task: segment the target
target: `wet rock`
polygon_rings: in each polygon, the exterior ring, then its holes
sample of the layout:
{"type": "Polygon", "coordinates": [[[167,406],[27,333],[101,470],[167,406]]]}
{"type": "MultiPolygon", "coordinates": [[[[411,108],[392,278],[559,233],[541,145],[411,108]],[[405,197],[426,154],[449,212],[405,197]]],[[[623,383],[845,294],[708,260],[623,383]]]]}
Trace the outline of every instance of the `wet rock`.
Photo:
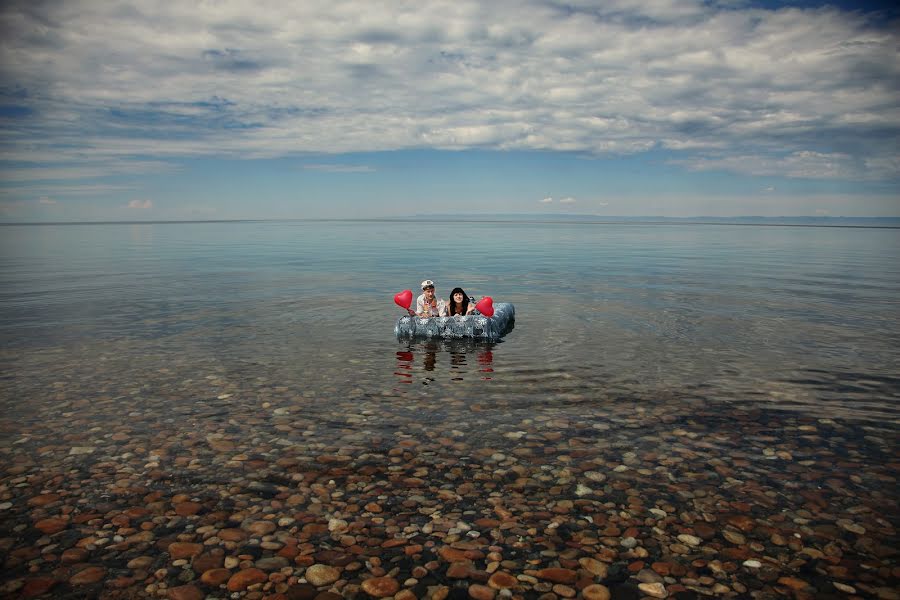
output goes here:
{"type": "Polygon", "coordinates": [[[610,600],[611,598],[610,590],[606,586],[598,584],[591,584],[581,590],[582,596],[585,600],[610,600]]]}
{"type": "Polygon", "coordinates": [[[202,600],[205,598],[205,594],[198,588],[192,585],[183,585],[167,589],[167,598],[170,600],[202,600]]]}
{"type": "Polygon", "coordinates": [[[174,505],[175,512],[180,516],[189,516],[196,515],[202,509],[202,505],[200,503],[187,501],[189,502],[181,502],[174,505]]]}
{"type": "Polygon", "coordinates": [[[321,564],[314,564],[306,569],[304,576],[309,583],[317,587],[328,585],[338,580],[341,575],[341,571],[333,566],[321,564]]]}
{"type": "Polygon", "coordinates": [[[34,525],[34,527],[43,533],[49,535],[57,533],[65,529],[69,526],[70,520],[68,516],[63,517],[53,517],[37,521],[34,525]]]}
{"type": "Polygon", "coordinates": [[[574,584],[577,580],[577,574],[574,570],[562,568],[545,568],[535,572],[534,576],[538,578],[556,583],[569,584],[574,584]]]}
{"type": "Polygon", "coordinates": [[[253,584],[266,582],[268,578],[264,572],[256,568],[246,568],[232,575],[227,582],[227,589],[232,592],[242,591],[253,584]]]}
{"type": "Polygon", "coordinates": [[[102,580],[106,576],[107,571],[104,567],[96,566],[91,566],[79,571],[69,578],[69,583],[74,586],[86,585],[96,583],[102,580]]]}
{"type": "Polygon", "coordinates": [[[232,574],[230,570],[223,568],[213,568],[203,572],[201,576],[201,581],[206,584],[212,586],[218,586],[228,581],[232,574]]]}
{"type": "Polygon", "coordinates": [[[376,598],[384,598],[392,596],[399,590],[400,586],[396,579],[389,577],[374,577],[363,581],[361,586],[363,591],[376,598]]]}
{"type": "Polygon", "coordinates": [[[497,571],[492,574],[488,580],[488,586],[496,590],[514,588],[518,583],[517,579],[510,574],[502,571],[497,571]]]}
{"type": "Polygon", "coordinates": [[[62,552],[60,559],[62,563],[80,563],[86,561],[90,553],[86,550],[82,548],[69,548],[62,552]]]}
{"type": "Polygon", "coordinates": [[[266,571],[275,571],[280,569],[289,565],[289,561],[285,558],[275,556],[277,557],[271,557],[260,559],[255,562],[255,566],[260,569],[266,571]]]}
{"type": "Polygon", "coordinates": [[[638,586],[639,590],[646,595],[655,598],[667,598],[668,593],[665,587],[662,583],[640,583],[638,586]]]}
{"type": "Polygon", "coordinates": [[[198,555],[203,551],[203,547],[201,544],[185,542],[175,542],[168,545],[168,551],[172,560],[187,559],[198,555]]]}
{"type": "Polygon", "coordinates": [[[22,598],[33,598],[44,594],[50,591],[58,582],[57,580],[51,577],[35,577],[25,581],[19,593],[20,593],[22,598]]]}

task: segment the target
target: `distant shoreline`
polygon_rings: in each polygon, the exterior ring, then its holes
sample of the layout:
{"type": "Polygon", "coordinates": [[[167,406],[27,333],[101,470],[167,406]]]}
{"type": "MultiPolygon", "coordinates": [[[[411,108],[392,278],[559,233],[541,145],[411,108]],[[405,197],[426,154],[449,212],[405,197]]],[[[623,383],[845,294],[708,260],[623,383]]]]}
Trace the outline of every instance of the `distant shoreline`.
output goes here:
{"type": "Polygon", "coordinates": [[[0,222],[0,226],[120,225],[155,225],[302,222],[358,222],[463,223],[522,223],[545,224],[612,225],[720,225],[794,227],[830,227],[900,229],[900,217],[830,217],[818,216],[764,217],[760,216],[716,217],[711,216],[681,217],[646,216],[636,217],[587,215],[521,214],[488,214],[470,215],[424,215],[360,218],[320,218],[166,220],[114,221],[0,222]]]}

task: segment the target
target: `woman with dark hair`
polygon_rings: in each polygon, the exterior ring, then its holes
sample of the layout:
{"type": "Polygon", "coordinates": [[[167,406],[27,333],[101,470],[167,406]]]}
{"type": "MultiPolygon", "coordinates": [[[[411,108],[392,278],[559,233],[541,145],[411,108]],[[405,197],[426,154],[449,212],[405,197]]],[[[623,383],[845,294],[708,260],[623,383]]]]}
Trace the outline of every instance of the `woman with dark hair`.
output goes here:
{"type": "Polygon", "coordinates": [[[470,304],[468,297],[462,288],[456,287],[452,291],[450,295],[450,300],[447,306],[448,316],[464,316],[472,313],[475,309],[474,304],[470,304]]]}

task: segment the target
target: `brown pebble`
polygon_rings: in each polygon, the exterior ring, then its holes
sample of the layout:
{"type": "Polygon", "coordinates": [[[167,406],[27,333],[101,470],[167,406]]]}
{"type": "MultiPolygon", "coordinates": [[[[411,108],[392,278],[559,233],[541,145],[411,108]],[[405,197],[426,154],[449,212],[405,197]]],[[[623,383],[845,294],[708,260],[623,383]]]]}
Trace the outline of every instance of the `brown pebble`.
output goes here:
{"type": "Polygon", "coordinates": [[[471,570],[471,563],[467,561],[462,562],[453,562],[448,568],[446,574],[447,577],[453,579],[465,579],[469,577],[471,570]]]}
{"type": "Polygon", "coordinates": [[[289,600],[313,600],[319,593],[315,587],[309,584],[297,584],[289,587],[286,593],[289,600]]]}
{"type": "Polygon", "coordinates": [[[202,573],[201,578],[202,582],[208,585],[217,586],[227,581],[231,575],[231,571],[224,568],[213,568],[202,573]]]}
{"type": "Polygon", "coordinates": [[[585,587],[581,592],[584,600],[610,600],[611,595],[609,590],[605,585],[593,584],[585,587]]]}
{"type": "Polygon", "coordinates": [[[339,569],[329,565],[319,564],[313,564],[305,571],[304,576],[309,583],[317,587],[328,585],[335,582],[340,578],[341,572],[339,569]]]}
{"type": "Polygon", "coordinates": [[[449,546],[444,546],[437,552],[446,562],[455,562],[464,561],[468,559],[466,551],[453,548],[449,546]]]}
{"type": "Polygon", "coordinates": [[[149,556],[141,556],[131,559],[127,564],[128,569],[145,569],[152,565],[154,561],[154,558],[149,556]]]}
{"type": "Polygon", "coordinates": [[[41,507],[51,503],[55,502],[60,499],[60,495],[53,493],[48,493],[31,497],[27,502],[28,505],[34,507],[41,507]]]}
{"type": "Polygon", "coordinates": [[[50,577],[37,577],[26,581],[24,586],[21,588],[20,593],[24,598],[30,598],[39,596],[49,591],[58,581],[50,577]]]}
{"type": "Polygon", "coordinates": [[[266,582],[268,578],[266,574],[259,569],[251,567],[240,571],[230,577],[227,584],[227,589],[233,592],[242,591],[253,584],[266,582]]]}
{"type": "Polygon", "coordinates": [[[550,567],[535,572],[534,575],[540,579],[542,579],[556,583],[571,584],[578,580],[576,571],[569,569],[550,567]]]}
{"type": "Polygon", "coordinates": [[[399,590],[400,586],[397,580],[391,577],[375,577],[362,582],[362,589],[368,594],[377,598],[383,598],[393,596],[399,590]]]}
{"type": "Polygon", "coordinates": [[[270,521],[256,521],[247,525],[246,529],[255,535],[260,536],[266,535],[274,532],[277,527],[275,523],[270,521]]]}
{"type": "Polygon", "coordinates": [[[135,578],[126,576],[121,576],[115,578],[111,580],[106,580],[106,586],[116,589],[124,589],[131,586],[136,582],[135,578]]]}
{"type": "Polygon", "coordinates": [[[225,528],[227,529],[222,529],[217,532],[217,537],[224,541],[232,541],[236,542],[245,540],[248,536],[247,533],[239,529],[231,528],[225,528]]]}
{"type": "Polygon", "coordinates": [[[638,586],[639,590],[648,596],[655,598],[665,598],[668,596],[668,592],[662,583],[639,583],[638,586]]]}
{"type": "Polygon", "coordinates": [[[88,558],[89,554],[87,550],[80,548],[69,548],[62,552],[61,559],[60,557],[61,562],[70,564],[83,562],[88,558]]]}
{"type": "Polygon", "coordinates": [[[168,546],[168,551],[172,560],[187,559],[198,555],[202,552],[203,548],[202,544],[183,542],[174,542],[168,546]]]}
{"type": "Polygon", "coordinates": [[[496,594],[495,590],[490,587],[479,584],[473,584],[469,586],[468,591],[469,596],[475,600],[493,600],[496,594]]]}
{"type": "Polygon", "coordinates": [[[220,554],[215,554],[205,553],[193,558],[191,566],[194,572],[200,574],[211,569],[219,568],[223,566],[224,559],[224,555],[220,554]]]}
{"type": "Polygon", "coordinates": [[[782,585],[789,588],[793,590],[802,590],[808,588],[809,584],[805,581],[793,577],[789,577],[785,576],[778,579],[778,584],[782,585]]]}
{"type": "Polygon", "coordinates": [[[201,510],[202,506],[200,503],[194,502],[182,502],[174,505],[175,512],[180,516],[190,516],[195,515],[201,510]]]}
{"type": "Polygon", "coordinates": [[[203,600],[205,594],[200,589],[193,585],[183,585],[168,589],[167,596],[168,600],[203,600]]]}
{"type": "Polygon", "coordinates": [[[74,574],[69,580],[70,585],[82,585],[95,583],[103,579],[106,575],[106,569],[98,566],[90,566],[74,574]]]}
{"type": "Polygon", "coordinates": [[[608,566],[604,563],[595,559],[587,557],[583,557],[578,561],[581,567],[594,576],[602,579],[606,577],[608,573],[608,566]]]}
{"type": "Polygon", "coordinates": [[[515,587],[518,583],[518,580],[513,576],[508,573],[501,571],[497,571],[491,575],[488,581],[489,586],[494,589],[506,589],[515,587]]]}
{"type": "Polygon", "coordinates": [[[67,517],[55,517],[39,520],[34,524],[35,528],[48,535],[60,532],[68,527],[69,522],[69,518],[67,517]]]}

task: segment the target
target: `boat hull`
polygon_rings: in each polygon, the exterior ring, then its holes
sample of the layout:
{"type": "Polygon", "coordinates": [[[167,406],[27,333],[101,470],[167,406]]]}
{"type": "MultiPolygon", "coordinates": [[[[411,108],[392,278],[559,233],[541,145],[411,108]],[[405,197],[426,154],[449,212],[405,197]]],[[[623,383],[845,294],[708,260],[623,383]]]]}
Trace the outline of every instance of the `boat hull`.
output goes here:
{"type": "Polygon", "coordinates": [[[463,316],[447,317],[435,317],[425,318],[405,316],[400,318],[395,326],[395,333],[398,338],[469,338],[491,340],[498,340],[514,327],[515,311],[514,306],[509,303],[496,303],[494,307],[494,314],[491,318],[480,314],[463,316]]]}

